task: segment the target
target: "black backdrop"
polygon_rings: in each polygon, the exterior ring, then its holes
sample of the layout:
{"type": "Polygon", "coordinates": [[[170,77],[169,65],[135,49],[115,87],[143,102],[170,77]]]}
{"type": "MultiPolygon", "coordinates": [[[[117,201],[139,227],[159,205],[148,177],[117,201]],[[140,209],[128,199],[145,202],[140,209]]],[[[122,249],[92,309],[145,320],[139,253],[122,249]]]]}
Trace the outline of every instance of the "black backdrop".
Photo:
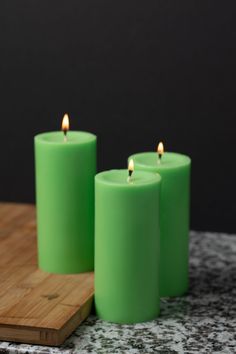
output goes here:
{"type": "Polygon", "coordinates": [[[157,0],[142,1],[80,0],[20,0],[0,0],[0,114],[1,120],[0,139],[1,159],[0,188],[0,199],[8,201],[34,202],[33,136],[39,132],[59,129],[64,111],[70,114],[72,128],[91,131],[98,135],[98,170],[126,166],[127,155],[135,152],[154,149],[159,139],[164,141],[166,149],[189,154],[193,159],[192,180],[192,228],[197,229],[236,232],[234,211],[236,174],[235,161],[235,125],[236,109],[235,105],[236,53],[236,1],[201,1],[185,0],[181,1],[157,0]]]}

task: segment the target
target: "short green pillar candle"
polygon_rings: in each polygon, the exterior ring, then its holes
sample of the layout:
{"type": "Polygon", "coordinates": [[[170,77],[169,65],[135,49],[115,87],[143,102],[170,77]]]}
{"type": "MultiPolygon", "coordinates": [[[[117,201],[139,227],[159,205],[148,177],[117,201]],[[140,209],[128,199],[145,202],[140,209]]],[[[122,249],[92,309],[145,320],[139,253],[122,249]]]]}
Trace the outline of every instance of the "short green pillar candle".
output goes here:
{"type": "Polygon", "coordinates": [[[171,153],[158,154],[154,152],[146,152],[133,155],[128,159],[133,159],[137,170],[143,170],[151,172],[156,172],[160,174],[162,178],[162,182],[160,204],[160,229],[161,233],[160,238],[160,296],[180,296],[186,293],[188,289],[189,279],[188,275],[189,233],[189,221],[190,171],[191,161],[189,157],[181,154],[171,153]]]}
{"type": "Polygon", "coordinates": [[[38,256],[39,268],[45,271],[55,273],[78,273],[94,270],[94,177],[96,173],[96,136],[88,132],[69,131],[64,137],[62,132],[51,132],[40,134],[35,137],[36,192],[37,210],[38,248],[38,256]]]}
{"type": "Polygon", "coordinates": [[[98,316],[104,320],[119,323],[136,323],[154,319],[159,315],[159,284],[158,280],[159,266],[159,220],[157,216],[159,212],[159,195],[161,178],[156,174],[143,171],[134,171],[131,178],[127,180],[127,170],[112,170],[97,174],[95,180],[95,303],[98,316]]]}

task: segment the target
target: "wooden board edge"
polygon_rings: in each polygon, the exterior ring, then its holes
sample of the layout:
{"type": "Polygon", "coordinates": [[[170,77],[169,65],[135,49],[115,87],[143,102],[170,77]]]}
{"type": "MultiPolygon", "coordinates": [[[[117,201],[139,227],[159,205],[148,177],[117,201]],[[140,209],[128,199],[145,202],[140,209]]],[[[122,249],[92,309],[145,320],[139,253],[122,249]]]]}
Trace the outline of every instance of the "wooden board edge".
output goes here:
{"type": "Polygon", "coordinates": [[[92,307],[94,299],[94,296],[90,296],[86,302],[87,303],[84,303],[82,308],[72,316],[64,326],[60,329],[58,333],[59,335],[59,343],[58,345],[62,344],[74,331],[89,315],[91,312],[92,307]]]}
{"type": "Polygon", "coordinates": [[[37,345],[56,346],[60,346],[72,333],[90,314],[93,302],[93,295],[87,301],[63,326],[63,327],[59,329],[55,329],[47,328],[49,329],[42,328],[38,328],[27,326],[12,325],[8,325],[0,324],[0,340],[3,341],[15,342],[31,344],[37,345]]]}

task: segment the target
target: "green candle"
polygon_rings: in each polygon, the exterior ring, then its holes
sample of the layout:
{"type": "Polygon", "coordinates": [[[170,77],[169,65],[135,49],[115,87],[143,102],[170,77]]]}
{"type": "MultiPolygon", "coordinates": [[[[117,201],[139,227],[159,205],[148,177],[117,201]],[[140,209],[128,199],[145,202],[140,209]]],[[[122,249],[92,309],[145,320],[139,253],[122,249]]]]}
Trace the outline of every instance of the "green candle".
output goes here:
{"type": "Polygon", "coordinates": [[[153,319],[159,315],[159,284],[158,280],[159,264],[159,220],[157,216],[159,211],[159,194],[161,177],[155,174],[143,171],[134,171],[133,175],[127,179],[127,170],[112,170],[97,174],[95,180],[95,298],[96,310],[99,317],[105,320],[118,323],[136,323],[153,319]]]}
{"type": "MultiPolygon", "coordinates": [[[[96,136],[87,132],[69,131],[67,132],[67,128],[63,127],[64,132],[49,132],[37,135],[35,139],[36,188],[37,212],[38,244],[38,255],[39,267],[45,271],[55,273],[79,273],[93,270],[94,266],[94,178],[96,171],[96,136]]],[[[68,119],[66,116],[64,122],[68,119]]]]}
{"type": "Polygon", "coordinates": [[[160,296],[179,296],[185,294],[188,288],[188,249],[189,221],[190,169],[191,161],[189,157],[181,154],[173,153],[164,153],[159,149],[158,154],[154,152],[139,153],[131,156],[135,163],[136,169],[160,173],[162,180],[160,210],[160,225],[161,229],[160,244],[160,296]]]}

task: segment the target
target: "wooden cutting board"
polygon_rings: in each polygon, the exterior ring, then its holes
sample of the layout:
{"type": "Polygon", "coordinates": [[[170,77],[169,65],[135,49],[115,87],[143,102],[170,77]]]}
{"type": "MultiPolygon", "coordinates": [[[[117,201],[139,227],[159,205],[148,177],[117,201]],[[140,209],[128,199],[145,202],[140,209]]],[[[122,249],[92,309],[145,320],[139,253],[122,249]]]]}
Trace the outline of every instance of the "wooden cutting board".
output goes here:
{"type": "Polygon", "coordinates": [[[46,273],[37,269],[36,229],[35,214],[35,207],[31,205],[0,203],[0,340],[57,346],[61,344],[89,314],[92,306],[94,290],[94,280],[93,273],[87,273],[72,275],[59,275],[46,273]]]}

